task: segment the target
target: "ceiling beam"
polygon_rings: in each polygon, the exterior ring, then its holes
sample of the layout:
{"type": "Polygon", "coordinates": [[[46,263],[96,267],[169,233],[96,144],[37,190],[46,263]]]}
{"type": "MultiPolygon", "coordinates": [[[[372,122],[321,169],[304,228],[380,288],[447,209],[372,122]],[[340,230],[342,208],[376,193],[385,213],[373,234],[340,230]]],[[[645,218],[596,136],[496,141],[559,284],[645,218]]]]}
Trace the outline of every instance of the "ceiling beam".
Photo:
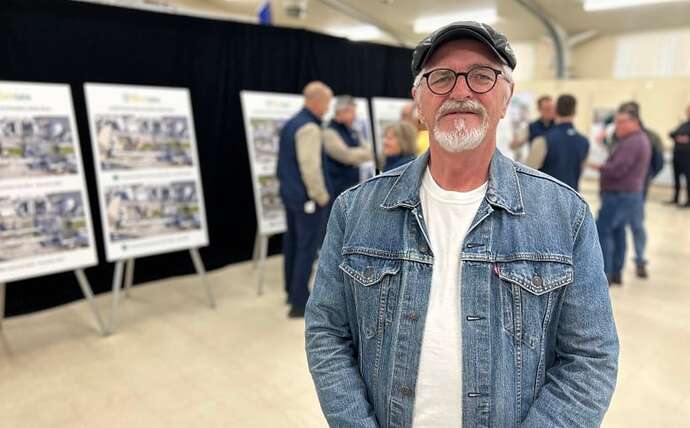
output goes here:
{"type": "Polygon", "coordinates": [[[554,61],[556,68],[556,79],[567,79],[569,76],[569,49],[567,41],[567,34],[563,28],[544,11],[542,7],[532,0],[516,0],[517,3],[521,5],[544,25],[554,45],[555,55],[554,61]]]}
{"type": "Polygon", "coordinates": [[[317,0],[325,5],[346,15],[358,21],[372,25],[376,27],[393,38],[401,47],[410,47],[410,45],[401,34],[381,21],[358,9],[353,7],[342,0],[317,0]]]}

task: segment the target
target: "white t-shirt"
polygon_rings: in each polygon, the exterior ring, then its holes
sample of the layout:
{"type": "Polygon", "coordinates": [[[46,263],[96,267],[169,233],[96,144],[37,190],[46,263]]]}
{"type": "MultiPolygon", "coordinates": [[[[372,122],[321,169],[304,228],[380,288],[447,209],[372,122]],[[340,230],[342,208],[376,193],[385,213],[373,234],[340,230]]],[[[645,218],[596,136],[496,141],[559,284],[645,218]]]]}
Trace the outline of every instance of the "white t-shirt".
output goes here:
{"type": "Polygon", "coordinates": [[[431,287],[423,337],[416,389],[413,422],[414,428],[435,427],[460,427],[462,423],[462,361],[460,288],[461,272],[460,254],[462,244],[487,189],[487,183],[474,190],[467,192],[446,191],[436,184],[427,167],[420,190],[420,197],[434,259],[431,287]]]}

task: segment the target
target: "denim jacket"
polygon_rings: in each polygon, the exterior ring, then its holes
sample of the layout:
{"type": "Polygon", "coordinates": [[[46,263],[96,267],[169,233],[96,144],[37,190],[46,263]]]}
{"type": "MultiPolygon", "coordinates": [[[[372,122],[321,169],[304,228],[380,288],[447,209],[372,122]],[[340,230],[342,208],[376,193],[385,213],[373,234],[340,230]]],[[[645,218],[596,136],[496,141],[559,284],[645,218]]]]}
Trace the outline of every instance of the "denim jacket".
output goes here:
{"type": "MultiPolygon", "coordinates": [[[[596,228],[587,204],[575,191],[551,177],[511,161],[496,151],[491,162],[487,193],[457,254],[463,263],[461,274],[462,390],[463,427],[599,427],[612,395],[617,375],[618,342],[596,228]]],[[[334,204],[321,254],[313,293],[306,308],[306,346],[309,366],[323,411],[331,427],[409,427],[412,422],[419,359],[434,262],[419,197],[420,183],[429,158],[428,152],[413,162],[374,178],[343,193],[334,204]]]]}

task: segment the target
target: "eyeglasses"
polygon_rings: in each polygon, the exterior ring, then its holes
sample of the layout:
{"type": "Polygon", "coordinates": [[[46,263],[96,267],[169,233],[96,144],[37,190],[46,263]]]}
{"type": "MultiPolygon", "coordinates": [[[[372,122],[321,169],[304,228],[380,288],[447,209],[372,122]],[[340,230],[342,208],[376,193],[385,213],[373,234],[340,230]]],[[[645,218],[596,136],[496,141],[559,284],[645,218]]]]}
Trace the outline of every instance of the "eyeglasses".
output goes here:
{"type": "Polygon", "coordinates": [[[437,95],[447,95],[453,90],[457,82],[458,76],[463,76],[470,90],[475,93],[482,94],[489,92],[495,87],[498,77],[502,72],[487,66],[479,66],[473,68],[466,72],[456,72],[450,69],[441,68],[430,71],[421,76],[427,80],[427,85],[431,92],[437,95]]]}

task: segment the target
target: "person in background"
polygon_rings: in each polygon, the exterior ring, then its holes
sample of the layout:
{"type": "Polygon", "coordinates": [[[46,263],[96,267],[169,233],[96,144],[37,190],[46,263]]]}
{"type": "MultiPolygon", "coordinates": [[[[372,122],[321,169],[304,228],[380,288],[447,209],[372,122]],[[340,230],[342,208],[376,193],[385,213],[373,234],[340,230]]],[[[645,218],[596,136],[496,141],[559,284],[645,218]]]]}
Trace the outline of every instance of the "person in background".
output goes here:
{"type": "Polygon", "coordinates": [[[359,165],[373,159],[373,153],[370,144],[352,127],[356,117],[356,106],[354,98],[348,95],[336,96],[335,116],[323,132],[324,150],[326,154],[326,170],[328,174],[329,193],[333,199],[348,188],[358,184],[360,177],[359,165]]]}
{"type": "Polygon", "coordinates": [[[402,121],[389,126],[384,130],[383,151],[385,158],[384,171],[388,171],[411,161],[415,159],[417,151],[416,148],[416,131],[414,127],[408,123],[402,121]]]}
{"type": "Polygon", "coordinates": [[[326,182],[327,178],[323,168],[322,137],[321,122],[328,109],[333,96],[331,89],[322,82],[314,81],[306,85],[303,92],[304,98],[304,107],[284,125],[280,133],[277,174],[280,184],[280,195],[286,210],[287,230],[283,237],[284,269],[285,287],[291,307],[288,315],[291,319],[304,317],[304,310],[309,296],[308,285],[314,260],[323,236],[323,224],[325,220],[326,208],[331,198],[328,192],[326,182]]]}
{"type": "Polygon", "coordinates": [[[527,165],[548,174],[570,186],[575,190],[579,190],[579,180],[589,152],[589,141],[573,127],[573,122],[576,111],[576,100],[574,96],[566,94],[558,97],[556,104],[556,114],[555,125],[533,141],[529,155],[526,161],[527,165]]]}
{"type": "Polygon", "coordinates": [[[414,102],[411,102],[405,105],[401,111],[401,115],[400,119],[402,122],[406,122],[412,125],[416,130],[416,154],[420,155],[429,149],[429,135],[428,130],[425,129],[423,125],[419,120],[414,102]]]}
{"type": "Polygon", "coordinates": [[[620,228],[624,228],[635,221],[635,217],[640,212],[643,201],[643,190],[651,156],[651,145],[647,136],[643,131],[639,118],[635,111],[619,109],[614,119],[617,143],[603,165],[589,165],[595,169],[599,169],[600,176],[601,205],[597,220],[597,226],[604,262],[605,271],[610,285],[622,285],[622,271],[625,260],[626,246],[625,233],[616,232],[620,228]]]}
{"type": "Polygon", "coordinates": [[[681,176],[685,177],[686,194],[687,194],[685,203],[679,206],[686,208],[690,208],[690,106],[689,104],[686,111],[687,121],[682,124],[675,130],[669,134],[674,143],[673,159],[674,181],[674,194],[673,199],[668,203],[673,204],[680,204],[681,176]]]}
{"type": "MultiPolygon", "coordinates": [[[[629,101],[620,105],[619,111],[628,111],[640,118],[640,122],[641,128],[647,137],[650,143],[651,154],[650,161],[644,184],[642,204],[638,205],[638,209],[634,212],[629,225],[632,233],[635,253],[636,274],[639,278],[646,279],[649,275],[647,269],[648,260],[645,258],[645,254],[647,238],[646,229],[644,223],[644,207],[650,184],[654,177],[660,172],[664,165],[663,152],[663,144],[658,134],[650,129],[645,127],[640,115],[640,104],[634,101],[629,101]]],[[[617,242],[625,239],[625,234],[626,228],[620,225],[613,233],[617,236],[613,239],[617,242]]],[[[615,132],[611,139],[611,148],[615,147],[618,141],[615,132]]]]}
{"type": "Polygon", "coordinates": [[[528,143],[532,144],[533,140],[541,136],[554,125],[555,111],[553,100],[551,96],[543,95],[537,99],[537,107],[540,117],[529,125],[528,132],[528,143]]]}
{"type": "MultiPolygon", "coordinates": [[[[664,150],[662,140],[658,133],[646,127],[641,118],[639,102],[634,101],[623,102],[619,107],[619,111],[630,111],[639,117],[643,132],[646,134],[650,142],[652,151],[652,155],[648,172],[645,182],[643,193],[644,198],[646,199],[651,182],[661,171],[664,165],[663,152],[664,150]]],[[[614,132],[610,139],[609,149],[615,147],[617,140],[616,134],[614,132]]]]}

